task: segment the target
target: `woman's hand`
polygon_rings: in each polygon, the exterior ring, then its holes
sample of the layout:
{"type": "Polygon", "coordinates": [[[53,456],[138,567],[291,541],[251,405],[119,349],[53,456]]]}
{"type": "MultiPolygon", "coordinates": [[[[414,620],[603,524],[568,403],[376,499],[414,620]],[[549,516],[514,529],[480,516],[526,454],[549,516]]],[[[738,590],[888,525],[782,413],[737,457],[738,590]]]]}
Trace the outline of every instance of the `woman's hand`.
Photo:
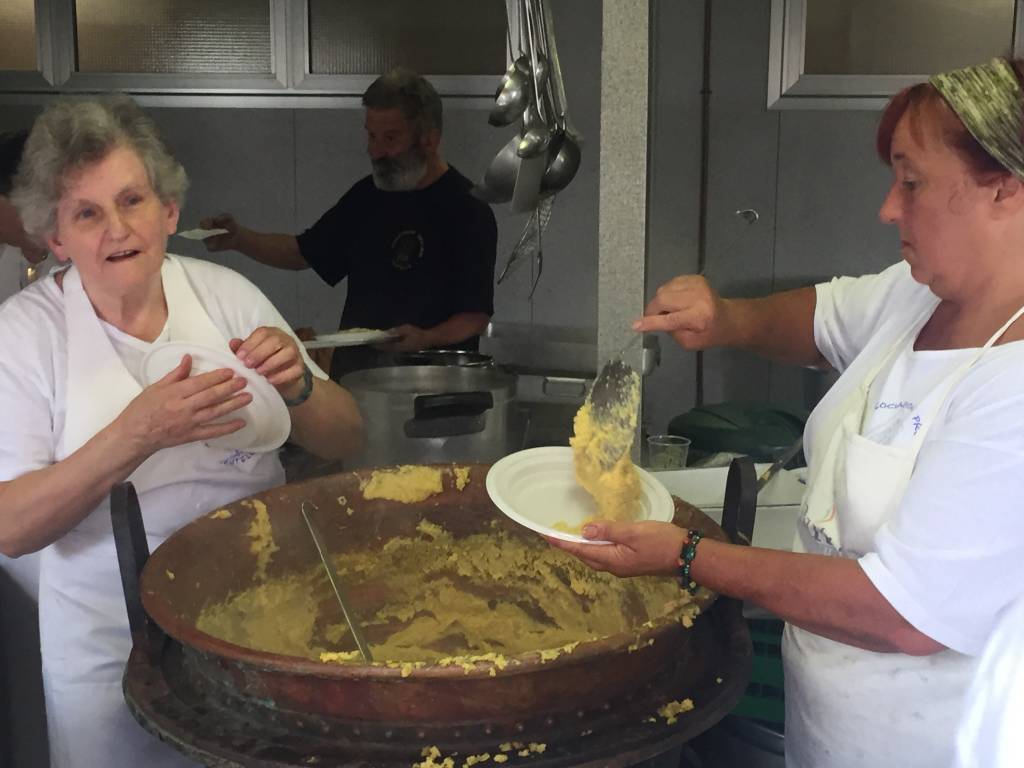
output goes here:
{"type": "Polygon", "coordinates": [[[140,455],[147,457],[161,449],[197,441],[213,439],[239,430],[246,424],[241,418],[221,422],[217,420],[247,405],[252,399],[252,395],[242,391],[246,385],[245,379],[237,376],[229,369],[221,369],[190,377],[192,361],[190,355],[185,355],[177,367],[161,379],[146,388],[136,396],[115,420],[114,425],[129,442],[137,447],[140,455]]]}
{"type": "Polygon", "coordinates": [[[243,364],[264,376],[278,391],[286,399],[293,399],[301,393],[303,387],[304,359],[293,337],[281,329],[272,327],[259,327],[243,341],[237,338],[230,341],[229,346],[243,364]]]}
{"type": "Polygon", "coordinates": [[[659,288],[654,298],[645,308],[644,317],[634,323],[634,330],[645,332],[656,331],[668,332],[684,349],[699,350],[721,345],[726,341],[725,324],[727,302],[711,288],[704,276],[694,275],[677,276],[659,288]]]}
{"type": "Polygon", "coordinates": [[[646,575],[670,575],[677,571],[679,554],[686,539],[686,532],[671,523],[648,521],[629,523],[605,521],[595,521],[584,525],[583,538],[614,542],[609,545],[584,544],[545,537],[551,545],[570,553],[595,570],[606,571],[620,577],[646,575]]]}

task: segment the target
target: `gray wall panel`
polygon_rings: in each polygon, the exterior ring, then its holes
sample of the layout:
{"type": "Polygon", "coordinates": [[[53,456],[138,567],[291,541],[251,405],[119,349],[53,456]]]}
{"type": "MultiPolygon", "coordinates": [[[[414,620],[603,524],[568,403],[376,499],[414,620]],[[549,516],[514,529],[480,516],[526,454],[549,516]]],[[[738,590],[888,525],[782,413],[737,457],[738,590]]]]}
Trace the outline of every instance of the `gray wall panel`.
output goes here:
{"type": "MultiPolygon", "coordinates": [[[[751,3],[747,0],[717,0],[713,3],[711,136],[708,229],[707,279],[725,296],[750,296],[763,294],[771,289],[773,272],[773,247],[777,173],[778,114],[764,110],[768,48],[769,3],[751,3]],[[755,208],[760,218],[752,225],[735,215],[737,209],[755,208]]],[[[713,350],[705,353],[705,402],[711,403],[729,400],[766,400],[771,365],[741,352],[713,350]]]]}
{"type": "MultiPolygon", "coordinates": [[[[649,153],[648,246],[647,255],[646,298],[650,301],[659,286],[678,274],[696,272],[698,254],[700,158],[701,72],[703,17],[701,3],[655,0],[652,11],[652,34],[651,131],[649,153]]],[[[695,394],[694,354],[683,350],[669,336],[659,337],[662,364],[645,380],[645,407],[643,413],[647,432],[651,434],[663,432],[672,416],[692,406],[695,394]]]]}
{"type": "MultiPolygon", "coordinates": [[[[171,149],[188,172],[191,184],[179,225],[180,230],[198,227],[201,217],[230,211],[244,225],[263,231],[289,231],[294,221],[294,168],[292,120],[290,113],[268,110],[153,109],[149,111],[171,149]]],[[[265,267],[235,252],[208,253],[202,243],[172,237],[167,245],[171,252],[213,260],[241,272],[259,286],[286,317],[294,317],[299,305],[294,274],[265,267]]]]}
{"type": "Polygon", "coordinates": [[[878,212],[889,186],[890,172],[874,153],[874,139],[879,113],[850,111],[783,112],[778,154],[779,174],[779,199],[775,266],[776,280],[781,287],[817,281],[838,274],[856,275],[878,271],[899,259],[898,239],[895,228],[880,222],[878,212]]]}

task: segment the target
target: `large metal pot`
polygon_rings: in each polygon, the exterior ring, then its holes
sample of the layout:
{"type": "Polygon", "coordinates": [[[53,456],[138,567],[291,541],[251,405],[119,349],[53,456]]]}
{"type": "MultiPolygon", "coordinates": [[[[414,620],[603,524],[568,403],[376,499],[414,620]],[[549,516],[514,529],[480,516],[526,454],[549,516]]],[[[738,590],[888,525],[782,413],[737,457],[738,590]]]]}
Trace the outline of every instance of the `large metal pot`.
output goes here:
{"type": "Polygon", "coordinates": [[[515,376],[496,368],[430,365],[407,365],[355,371],[341,378],[339,383],[353,394],[367,423],[368,443],[364,453],[348,464],[353,467],[369,467],[386,465],[458,462],[492,462],[523,447],[525,419],[516,408],[515,376]]]}

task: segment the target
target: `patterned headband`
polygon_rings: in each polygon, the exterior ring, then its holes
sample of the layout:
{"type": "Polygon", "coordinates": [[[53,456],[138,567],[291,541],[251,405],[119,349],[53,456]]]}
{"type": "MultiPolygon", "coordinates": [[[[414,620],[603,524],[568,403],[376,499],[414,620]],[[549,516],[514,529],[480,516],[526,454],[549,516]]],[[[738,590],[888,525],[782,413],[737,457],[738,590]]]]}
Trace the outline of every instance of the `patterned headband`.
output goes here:
{"type": "Polygon", "coordinates": [[[1021,134],[1024,123],[1024,96],[1014,70],[1005,59],[996,58],[987,63],[932,76],[929,81],[939,92],[962,121],[967,129],[985,150],[1016,176],[1024,178],[1024,145],[1021,134]]]}

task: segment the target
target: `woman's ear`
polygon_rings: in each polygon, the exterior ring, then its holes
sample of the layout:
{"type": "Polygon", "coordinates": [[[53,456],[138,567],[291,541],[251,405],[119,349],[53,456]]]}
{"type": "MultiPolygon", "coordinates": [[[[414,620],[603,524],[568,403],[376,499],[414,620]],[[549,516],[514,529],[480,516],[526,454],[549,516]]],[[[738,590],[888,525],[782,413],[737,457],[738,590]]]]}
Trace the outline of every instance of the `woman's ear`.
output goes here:
{"type": "Polygon", "coordinates": [[[56,231],[53,234],[46,237],[45,242],[48,248],[60,262],[65,263],[70,260],[60,240],[56,231]]]}
{"type": "Polygon", "coordinates": [[[164,204],[167,217],[165,230],[167,237],[176,233],[180,215],[180,208],[176,202],[172,201],[164,204]]]}
{"type": "Polygon", "coordinates": [[[1013,174],[1004,174],[996,186],[995,203],[1010,207],[1014,207],[1016,211],[1024,208],[1024,185],[1019,177],[1013,174]]]}

